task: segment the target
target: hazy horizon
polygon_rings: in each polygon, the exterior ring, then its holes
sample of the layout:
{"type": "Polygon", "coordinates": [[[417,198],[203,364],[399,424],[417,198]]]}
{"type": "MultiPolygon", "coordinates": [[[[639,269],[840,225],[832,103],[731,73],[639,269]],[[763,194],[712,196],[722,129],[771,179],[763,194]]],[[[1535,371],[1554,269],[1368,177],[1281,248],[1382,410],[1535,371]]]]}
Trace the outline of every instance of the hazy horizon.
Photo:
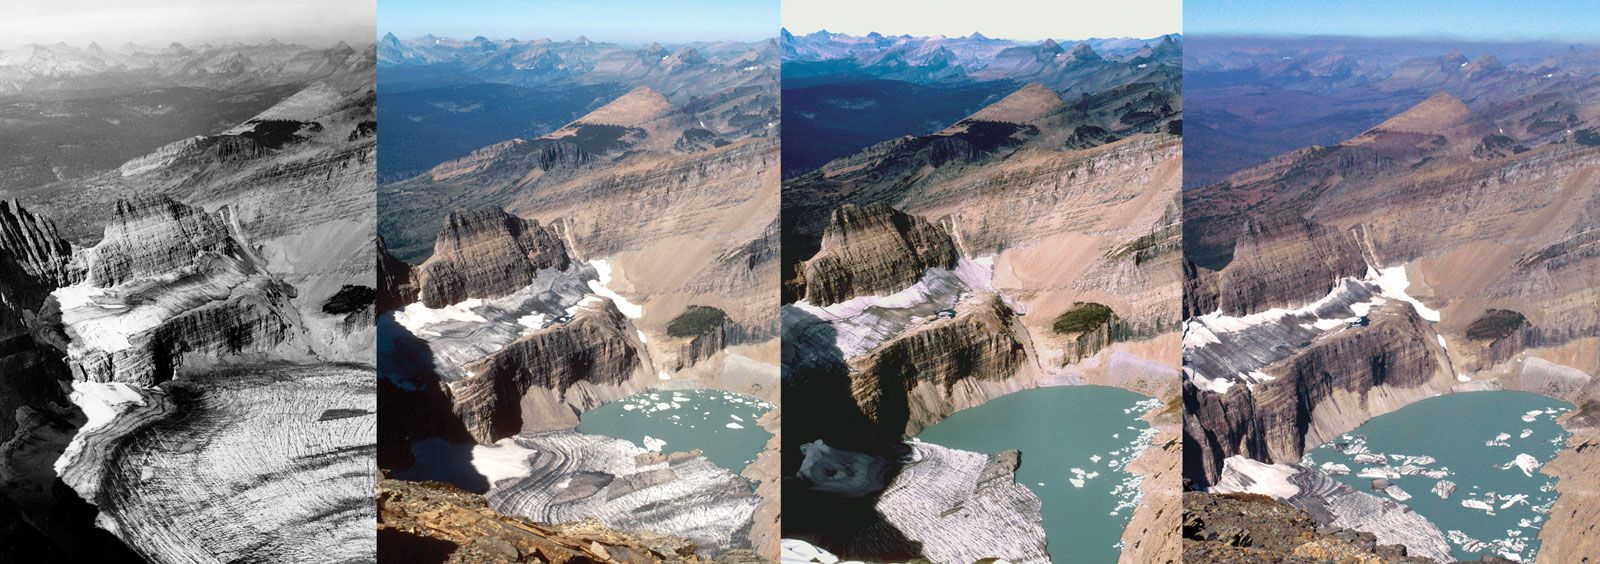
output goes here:
{"type": "Polygon", "coordinates": [[[735,2],[716,0],[594,0],[582,2],[567,0],[476,0],[457,2],[440,2],[425,0],[385,0],[377,16],[377,37],[390,33],[402,38],[413,38],[430,34],[460,38],[481,36],[499,39],[515,38],[521,40],[544,38],[560,41],[584,36],[593,41],[626,45],[648,44],[654,42],[679,44],[700,41],[757,41],[777,36],[779,0],[742,0],[735,2]]]}
{"type": "MultiPolygon", "coordinates": [[[[1045,39],[1064,41],[1082,41],[1093,40],[1126,39],[1145,41],[1153,40],[1170,35],[1182,37],[1182,33],[1168,33],[1149,36],[1087,36],[1083,37],[1055,36],[1024,39],[993,34],[980,30],[973,30],[988,38],[1013,41],[1025,43],[1041,42],[1045,39]]],[[[833,29],[816,29],[801,31],[784,27],[787,31],[796,36],[804,36],[823,31],[838,35],[846,35],[854,37],[865,37],[868,33],[848,33],[833,29]]],[[[909,35],[914,38],[927,38],[933,35],[894,32],[881,30],[872,30],[886,37],[899,37],[905,35],[909,35]]],[[[948,38],[969,36],[972,32],[958,35],[942,35],[948,38]]]]}
{"type": "Polygon", "coordinates": [[[1376,0],[1328,0],[1319,3],[1266,0],[1212,0],[1187,7],[1183,14],[1183,28],[1186,35],[1261,37],[1354,37],[1380,39],[1475,40],[1509,42],[1594,42],[1600,39],[1600,30],[1593,23],[1600,20],[1600,3],[1559,0],[1523,0],[1519,2],[1505,2],[1498,0],[1465,0],[1413,2],[1391,2],[1376,0]]]}
{"type": "Polygon", "coordinates": [[[1037,42],[1047,38],[1146,38],[1182,33],[1182,0],[1129,0],[1119,3],[1060,0],[991,0],[977,4],[967,0],[889,0],[866,2],[855,0],[786,0],[782,16],[783,27],[798,35],[824,29],[833,32],[860,36],[875,31],[885,34],[922,36],[941,35],[949,37],[965,36],[978,32],[988,37],[1037,42]]]}
{"type": "Polygon", "coordinates": [[[371,43],[375,0],[258,0],[250,2],[217,2],[205,0],[61,0],[48,2],[15,3],[0,21],[0,48],[11,49],[31,44],[49,45],[59,43],[83,47],[95,42],[106,48],[131,43],[144,46],[164,46],[175,42],[188,45],[240,43],[257,44],[273,40],[324,48],[342,41],[351,44],[371,43]]]}

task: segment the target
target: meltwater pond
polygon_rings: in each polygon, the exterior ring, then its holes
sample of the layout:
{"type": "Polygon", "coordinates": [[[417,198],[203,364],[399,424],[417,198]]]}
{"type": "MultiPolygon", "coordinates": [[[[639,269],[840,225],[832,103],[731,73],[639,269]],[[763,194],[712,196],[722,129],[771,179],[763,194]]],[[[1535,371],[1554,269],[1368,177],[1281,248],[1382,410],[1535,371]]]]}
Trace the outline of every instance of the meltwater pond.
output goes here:
{"type": "Polygon", "coordinates": [[[1064,386],[1016,392],[956,413],[918,434],[918,440],[958,449],[991,454],[1014,448],[1022,453],[1016,479],[1041,498],[1044,528],[1053,562],[1113,563],[1119,558],[1121,535],[1139,498],[1138,480],[1124,466],[1149,445],[1155,431],[1140,417],[1160,405],[1160,401],[1118,388],[1099,386],[1064,386]]]}
{"type": "Polygon", "coordinates": [[[1304,462],[1355,488],[1401,501],[1438,526],[1445,534],[1455,558],[1474,561],[1487,554],[1528,562],[1534,561],[1538,548],[1538,533],[1556,496],[1552,479],[1538,471],[1560,451],[1568,435],[1554,420],[1572,407],[1570,403],[1516,390],[1449,394],[1421,401],[1375,419],[1307,453],[1304,462]],[[1374,479],[1384,480],[1395,487],[1384,491],[1372,491],[1374,479]]]}
{"type": "Polygon", "coordinates": [[[762,451],[771,434],[759,426],[756,419],[773,409],[773,404],[751,397],[717,390],[686,390],[641,393],[592,409],[581,416],[577,431],[628,440],[653,451],[670,452],[700,449],[708,460],[737,474],[762,451]]]}

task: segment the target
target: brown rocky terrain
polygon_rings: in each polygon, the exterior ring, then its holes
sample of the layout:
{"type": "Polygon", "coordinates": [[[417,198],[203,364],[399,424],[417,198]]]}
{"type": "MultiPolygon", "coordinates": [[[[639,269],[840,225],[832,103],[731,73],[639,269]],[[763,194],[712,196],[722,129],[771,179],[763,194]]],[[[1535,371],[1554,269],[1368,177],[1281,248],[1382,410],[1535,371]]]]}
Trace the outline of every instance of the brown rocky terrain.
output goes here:
{"type": "Polygon", "coordinates": [[[1210,494],[1186,491],[1183,495],[1183,562],[1223,562],[1297,563],[1332,562],[1374,564],[1381,563],[1430,563],[1431,559],[1408,557],[1403,546],[1380,545],[1371,533],[1320,527],[1309,513],[1260,494],[1210,494]]]}
{"type": "Polygon", "coordinates": [[[913,283],[930,267],[955,268],[957,251],[949,235],[923,218],[906,214],[881,202],[860,208],[847,204],[835,209],[823,236],[820,250],[804,266],[806,300],[824,307],[855,297],[896,291],[913,283]]]}
{"type": "MultiPolygon", "coordinates": [[[[1185,476],[1196,488],[1216,484],[1224,459],[1238,454],[1266,462],[1293,463],[1308,449],[1377,416],[1440,393],[1489,389],[1523,389],[1582,404],[1592,399],[1585,385],[1600,368],[1591,352],[1600,324],[1592,306],[1600,265],[1588,249],[1599,204],[1594,150],[1570,134],[1594,120],[1593,106],[1568,98],[1590,87],[1565,81],[1518,88],[1485,87],[1470,101],[1438,93],[1339,145],[1305,147],[1184,194],[1186,274],[1185,311],[1185,476]],[[1533,126],[1533,108],[1569,108],[1572,130],[1560,132],[1533,126]]],[[[1592,533],[1564,520],[1541,529],[1541,559],[1592,544],[1592,533]]],[[[1576,430],[1573,445],[1557,459],[1581,466],[1576,430]]],[[[1583,484],[1557,481],[1557,490],[1584,499],[1583,484]]],[[[1499,72],[1486,62],[1481,73],[1499,72]]]]}
{"type": "MultiPolygon", "coordinates": [[[[549,523],[592,517],[616,527],[678,532],[699,540],[702,557],[753,547],[776,559],[778,510],[773,451],[745,469],[721,469],[696,455],[634,462],[628,441],[572,432],[581,413],[640,392],[712,387],[776,401],[776,316],[770,304],[776,278],[777,146],[763,128],[726,127],[729,108],[763,104],[762,88],[716,93],[689,104],[655,88],[640,86],[545,136],[493,144],[413,178],[380,187],[379,208],[385,208],[380,270],[388,284],[380,293],[391,306],[379,338],[396,344],[383,363],[394,368],[387,390],[427,415],[386,434],[385,465],[410,475],[450,465],[413,445],[430,441],[479,443],[478,450],[537,444],[526,470],[489,477],[488,499],[501,511],[549,523]],[[593,484],[592,494],[550,499],[551,483],[593,484]]],[[[692,51],[668,62],[679,67],[705,64],[692,51]]]]}
{"type": "Polygon", "coordinates": [[[499,297],[529,284],[538,271],[544,269],[565,270],[569,259],[560,238],[534,221],[527,221],[495,208],[472,212],[451,212],[429,260],[418,266],[417,279],[420,301],[430,307],[437,308],[474,298],[499,297]]]}
{"type": "MultiPolygon", "coordinates": [[[[788,416],[784,465],[786,488],[811,498],[786,513],[785,532],[844,558],[897,559],[943,549],[925,538],[896,539],[917,529],[924,518],[910,506],[896,506],[888,493],[947,486],[914,481],[931,477],[952,479],[954,469],[919,469],[913,475],[897,474],[905,439],[950,415],[1002,395],[1038,386],[1089,383],[1121,386],[1167,399],[1176,397],[1179,261],[1177,216],[1180,140],[1165,127],[1179,116],[1138,85],[1090,95],[1072,105],[1048,87],[1033,83],[936,133],[885,141],[783,183],[784,400],[808,409],[788,416]],[[882,483],[853,484],[856,499],[842,499],[835,486],[818,481],[816,465],[845,463],[872,466],[869,460],[882,456],[882,483]],[[1112,106],[1145,104],[1158,120],[1125,122],[1112,106]]],[[[1132,518],[1147,541],[1127,543],[1127,561],[1176,560],[1175,538],[1177,498],[1152,494],[1132,518]]],[[[1138,465],[1153,490],[1176,481],[1179,459],[1174,435],[1138,465]]],[[[1006,536],[1010,558],[1029,559],[1026,534],[1006,536]]],[[[963,552],[940,552],[939,559],[983,556],[975,546],[963,552]]]]}

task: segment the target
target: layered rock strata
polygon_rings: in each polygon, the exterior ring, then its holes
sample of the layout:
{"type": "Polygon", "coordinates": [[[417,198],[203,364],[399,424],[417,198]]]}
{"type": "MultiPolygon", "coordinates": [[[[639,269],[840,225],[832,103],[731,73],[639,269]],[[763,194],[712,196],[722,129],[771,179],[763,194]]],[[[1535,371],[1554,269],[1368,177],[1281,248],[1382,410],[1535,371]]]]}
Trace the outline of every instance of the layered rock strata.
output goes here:
{"type": "Polygon", "coordinates": [[[578,415],[604,402],[621,398],[643,389],[634,382],[649,376],[634,333],[626,331],[626,319],[607,298],[590,298],[575,308],[572,319],[522,337],[492,354],[465,367],[473,376],[454,384],[450,387],[456,413],[476,440],[487,444],[516,433],[575,427],[578,415]]]}
{"type": "Polygon", "coordinates": [[[923,218],[907,214],[882,203],[873,203],[862,207],[846,204],[834,210],[821,239],[821,250],[804,264],[805,299],[816,306],[828,306],[859,296],[893,293],[917,281],[928,268],[954,268],[957,257],[955,246],[949,235],[923,218]]]}
{"type": "Polygon", "coordinates": [[[227,224],[225,217],[208,214],[161,196],[121,202],[102,242],[82,252],[89,274],[86,281],[55,291],[70,344],[68,352],[78,380],[94,382],[122,382],[148,386],[174,377],[187,360],[267,353],[306,354],[300,339],[300,314],[289,304],[296,290],[262,269],[262,262],[227,224]]]}
{"type": "MultiPolygon", "coordinates": [[[[1299,461],[1304,451],[1353,428],[1370,418],[1448,389],[1455,381],[1437,343],[1428,338],[1433,331],[1410,304],[1388,301],[1359,318],[1349,316],[1349,303],[1331,301],[1310,312],[1261,320],[1253,325],[1205,318],[1191,322],[1186,340],[1186,376],[1183,389],[1185,409],[1185,476],[1198,485],[1215,483],[1225,458],[1239,453],[1255,459],[1288,462],[1299,461]],[[1334,318],[1335,329],[1325,332],[1315,328],[1325,316],[1334,318]],[[1275,346],[1286,341],[1303,343],[1299,349],[1275,346]],[[1237,331],[1219,330],[1231,324],[1237,331]]],[[[1348,295],[1369,295],[1353,281],[1345,286],[1348,295]]]]}
{"type": "Polygon", "coordinates": [[[1026,338],[1011,323],[1014,314],[998,296],[988,295],[958,305],[954,317],[934,321],[904,332],[865,355],[851,359],[850,393],[859,409],[889,441],[912,435],[964,407],[978,404],[1003,393],[1004,384],[1028,364],[1026,338]]]}
{"type": "Polygon", "coordinates": [[[71,245],[58,234],[54,223],[47,218],[32,213],[13,200],[0,200],[0,296],[4,297],[0,304],[0,337],[7,338],[27,331],[30,319],[37,316],[48,294],[56,288],[75,283],[84,277],[82,266],[73,262],[71,245]]]}
{"type": "Polygon", "coordinates": [[[541,269],[565,270],[569,259],[564,245],[558,237],[535,221],[525,220],[495,208],[469,212],[451,212],[437,240],[432,257],[417,268],[417,283],[421,302],[431,308],[439,308],[473,298],[492,298],[504,295],[529,284],[541,269]]]}

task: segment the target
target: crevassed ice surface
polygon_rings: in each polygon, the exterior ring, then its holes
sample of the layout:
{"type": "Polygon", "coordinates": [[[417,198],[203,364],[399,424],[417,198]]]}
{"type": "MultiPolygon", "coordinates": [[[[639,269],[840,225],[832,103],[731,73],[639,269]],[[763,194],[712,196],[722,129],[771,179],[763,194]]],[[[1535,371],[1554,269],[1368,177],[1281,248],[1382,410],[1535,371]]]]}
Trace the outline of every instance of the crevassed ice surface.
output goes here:
{"type": "Polygon", "coordinates": [[[1444,532],[1457,559],[1474,561],[1487,554],[1532,563],[1538,553],[1538,533],[1556,497],[1554,480],[1538,471],[1560,451],[1569,435],[1555,420],[1572,407],[1570,403],[1516,390],[1449,394],[1424,400],[1371,420],[1355,430],[1308,452],[1302,461],[1355,488],[1404,503],[1437,525],[1444,532]],[[1395,489],[1373,491],[1373,479],[1387,480],[1395,489]]]}
{"type": "Polygon", "coordinates": [[[1119,559],[1121,537],[1139,497],[1139,479],[1124,468],[1150,444],[1155,432],[1141,417],[1160,405],[1160,401],[1118,388],[1086,385],[1041,388],[1013,393],[956,413],[919,433],[915,439],[952,448],[992,454],[1011,449],[1020,450],[1022,459],[1015,478],[1040,497],[1048,551],[1054,562],[1113,563],[1119,559]]]}
{"type": "Polygon", "coordinates": [[[716,390],[646,391],[590,410],[582,415],[576,431],[624,439],[656,452],[676,452],[700,449],[709,461],[737,474],[756,458],[772,435],[757,424],[757,419],[774,408],[772,404],[749,396],[716,390]]]}

